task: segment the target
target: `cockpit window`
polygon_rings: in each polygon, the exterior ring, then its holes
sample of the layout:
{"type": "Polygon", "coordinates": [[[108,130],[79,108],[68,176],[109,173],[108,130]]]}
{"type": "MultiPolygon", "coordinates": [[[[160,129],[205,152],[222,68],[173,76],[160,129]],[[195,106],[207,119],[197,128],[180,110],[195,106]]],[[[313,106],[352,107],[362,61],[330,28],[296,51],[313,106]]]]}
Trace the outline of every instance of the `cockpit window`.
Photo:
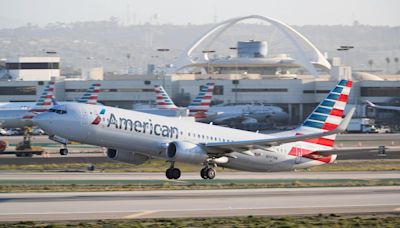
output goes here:
{"type": "Polygon", "coordinates": [[[53,107],[48,110],[49,112],[53,112],[59,114],[66,114],[67,112],[65,106],[59,105],[61,106],[55,106],[53,107]]]}

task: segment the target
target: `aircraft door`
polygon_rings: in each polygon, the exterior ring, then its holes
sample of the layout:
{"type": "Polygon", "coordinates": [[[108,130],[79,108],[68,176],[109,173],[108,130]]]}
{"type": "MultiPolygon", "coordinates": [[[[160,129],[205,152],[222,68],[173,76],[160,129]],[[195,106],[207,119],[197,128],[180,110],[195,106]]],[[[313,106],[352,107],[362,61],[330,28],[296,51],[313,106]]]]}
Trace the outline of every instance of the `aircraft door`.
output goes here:
{"type": "Polygon", "coordinates": [[[300,145],[296,145],[295,148],[296,153],[295,164],[300,164],[302,160],[302,149],[300,145]]]}
{"type": "Polygon", "coordinates": [[[88,109],[81,108],[81,126],[88,126],[90,124],[90,120],[89,111],[88,109]]]}

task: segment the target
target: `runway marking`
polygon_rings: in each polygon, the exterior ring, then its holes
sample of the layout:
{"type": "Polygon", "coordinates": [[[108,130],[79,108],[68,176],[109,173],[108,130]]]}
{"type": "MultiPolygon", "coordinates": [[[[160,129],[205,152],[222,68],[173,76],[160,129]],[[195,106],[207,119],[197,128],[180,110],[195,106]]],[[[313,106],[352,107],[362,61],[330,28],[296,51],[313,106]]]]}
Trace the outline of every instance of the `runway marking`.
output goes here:
{"type": "Polygon", "coordinates": [[[152,214],[158,212],[154,210],[147,210],[149,211],[144,211],[136,213],[126,216],[122,217],[128,219],[138,218],[143,216],[152,214]]]}

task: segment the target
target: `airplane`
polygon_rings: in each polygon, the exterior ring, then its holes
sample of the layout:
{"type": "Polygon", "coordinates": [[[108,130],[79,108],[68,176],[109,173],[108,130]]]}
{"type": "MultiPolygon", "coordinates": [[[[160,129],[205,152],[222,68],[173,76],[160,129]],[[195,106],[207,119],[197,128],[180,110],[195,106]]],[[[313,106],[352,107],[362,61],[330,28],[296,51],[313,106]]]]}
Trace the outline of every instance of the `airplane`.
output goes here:
{"type": "MultiPolygon", "coordinates": [[[[55,104],[65,104],[69,102],[56,102],[54,98],[55,86],[55,82],[50,80],[45,87],[41,95],[36,102],[21,102],[25,105],[20,106],[16,103],[21,103],[19,102],[9,102],[8,108],[4,109],[0,109],[0,127],[5,128],[17,128],[32,127],[33,125],[31,119],[37,114],[46,111],[51,108],[55,104]]],[[[85,93],[77,102],[91,104],[97,104],[100,83],[93,83],[88,89],[85,93]]]]}
{"type": "Polygon", "coordinates": [[[8,108],[0,110],[0,126],[3,128],[16,128],[31,127],[33,124],[31,120],[35,114],[46,111],[52,106],[51,98],[54,96],[55,84],[53,81],[49,81],[45,87],[42,93],[36,102],[22,102],[25,103],[23,106],[19,106],[12,103],[20,103],[18,102],[10,102],[10,105],[7,105],[8,108]]]}
{"type": "Polygon", "coordinates": [[[187,116],[187,115],[195,117],[196,119],[204,117],[204,113],[210,108],[212,93],[215,83],[208,83],[201,87],[199,94],[195,97],[187,108],[184,108],[176,106],[163,87],[159,85],[155,85],[154,89],[156,96],[156,108],[150,109],[135,109],[135,111],[145,112],[146,113],[172,117],[179,116],[187,116]]]}
{"type": "Polygon", "coordinates": [[[204,122],[212,122],[216,124],[222,124],[232,122],[239,122],[243,124],[252,123],[256,123],[260,121],[264,121],[270,119],[274,122],[282,122],[288,120],[288,115],[282,108],[275,106],[270,105],[252,104],[244,104],[240,105],[232,105],[214,106],[210,107],[210,108],[206,114],[206,118],[203,119],[204,122]]]}
{"type": "Polygon", "coordinates": [[[378,109],[392,110],[396,111],[400,111],[400,106],[386,106],[376,105],[373,103],[367,100],[365,101],[370,107],[378,109]]]}
{"type": "Polygon", "coordinates": [[[57,136],[79,142],[108,148],[107,155],[110,159],[133,164],[141,164],[150,159],[155,158],[164,159],[171,164],[166,172],[167,179],[178,179],[181,175],[180,169],[175,167],[175,162],[180,162],[204,165],[199,174],[204,179],[213,179],[216,175],[215,167],[219,166],[239,170],[259,172],[284,171],[315,166],[334,162],[337,156],[328,152],[332,149],[337,133],[345,131],[356,108],[351,109],[345,117],[343,116],[352,85],[351,81],[341,80],[330,92],[326,98],[317,106],[300,127],[293,130],[269,135],[235,129],[214,125],[134,111],[105,106],[100,106],[77,103],[71,103],[52,107],[49,111],[40,114],[34,117],[33,121],[50,135],[57,136]]]}
{"type": "MultiPolygon", "coordinates": [[[[213,83],[208,83],[200,89],[201,90],[197,96],[190,104],[187,109],[189,110],[189,116],[195,117],[196,121],[218,124],[224,124],[235,121],[239,121],[244,124],[251,123],[256,123],[259,121],[264,121],[269,118],[275,122],[282,122],[288,120],[288,114],[279,107],[267,105],[238,105],[210,106],[215,84],[213,83]]],[[[176,111],[180,111],[181,109],[177,107],[162,86],[155,85],[157,107],[156,105],[156,109],[144,110],[145,113],[157,114],[165,116],[176,116],[176,111]]]]}

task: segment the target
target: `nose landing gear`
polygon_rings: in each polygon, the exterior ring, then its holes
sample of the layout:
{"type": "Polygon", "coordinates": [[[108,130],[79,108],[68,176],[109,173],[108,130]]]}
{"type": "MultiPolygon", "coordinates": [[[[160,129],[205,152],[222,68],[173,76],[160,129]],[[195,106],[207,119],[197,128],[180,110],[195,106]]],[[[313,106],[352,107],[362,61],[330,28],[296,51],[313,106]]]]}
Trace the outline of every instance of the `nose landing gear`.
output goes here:
{"type": "Polygon", "coordinates": [[[64,147],[59,150],[60,155],[64,156],[68,155],[69,152],[67,147],[65,143],[63,146],[64,147]]]}

